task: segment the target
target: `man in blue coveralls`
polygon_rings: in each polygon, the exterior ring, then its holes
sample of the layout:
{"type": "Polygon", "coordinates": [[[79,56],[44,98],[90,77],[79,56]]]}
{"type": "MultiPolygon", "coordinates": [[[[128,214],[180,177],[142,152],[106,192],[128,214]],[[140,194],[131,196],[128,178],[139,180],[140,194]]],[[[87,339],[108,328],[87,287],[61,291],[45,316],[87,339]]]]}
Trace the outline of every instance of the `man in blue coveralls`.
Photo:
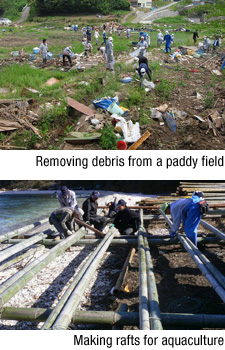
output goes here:
{"type": "Polygon", "coordinates": [[[166,31],[165,34],[163,42],[166,42],[165,48],[166,52],[167,53],[171,51],[170,45],[173,40],[171,35],[170,35],[168,31],[166,31]]]}
{"type": "Polygon", "coordinates": [[[197,246],[197,229],[201,219],[202,214],[208,211],[208,205],[204,199],[204,194],[199,191],[195,191],[191,198],[183,198],[169,204],[165,202],[160,209],[166,214],[171,214],[172,220],[173,222],[172,231],[170,234],[171,237],[174,237],[176,235],[182,220],[183,224],[184,230],[188,238],[197,246]]]}

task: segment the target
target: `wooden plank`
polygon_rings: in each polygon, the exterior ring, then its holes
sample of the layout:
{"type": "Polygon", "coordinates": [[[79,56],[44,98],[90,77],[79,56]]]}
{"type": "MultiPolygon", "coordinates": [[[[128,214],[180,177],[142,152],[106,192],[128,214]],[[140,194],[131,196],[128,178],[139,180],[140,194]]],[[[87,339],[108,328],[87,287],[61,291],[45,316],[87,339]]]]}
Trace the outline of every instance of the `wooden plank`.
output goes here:
{"type": "Polygon", "coordinates": [[[128,148],[128,150],[135,150],[142,145],[145,140],[151,135],[149,131],[146,131],[137,141],[128,148]]]}
{"type": "Polygon", "coordinates": [[[95,111],[84,105],[69,97],[68,96],[67,101],[68,105],[73,108],[82,113],[91,117],[95,115],[95,111]]]}

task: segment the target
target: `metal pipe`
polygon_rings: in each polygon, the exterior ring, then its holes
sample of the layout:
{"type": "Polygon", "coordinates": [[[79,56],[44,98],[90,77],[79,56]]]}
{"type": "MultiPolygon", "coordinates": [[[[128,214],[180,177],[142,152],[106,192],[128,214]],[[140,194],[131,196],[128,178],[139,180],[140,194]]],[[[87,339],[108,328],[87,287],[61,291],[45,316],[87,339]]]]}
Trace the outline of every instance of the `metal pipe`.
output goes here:
{"type": "Polygon", "coordinates": [[[12,238],[18,235],[26,232],[34,228],[47,222],[48,222],[48,218],[46,218],[37,222],[32,223],[34,224],[27,225],[23,227],[13,231],[7,232],[9,233],[1,234],[0,237],[0,243],[5,241],[6,240],[10,238],[12,238]]]}
{"type": "Polygon", "coordinates": [[[67,329],[72,319],[74,313],[80,301],[85,290],[90,283],[90,280],[93,275],[98,267],[98,265],[109,246],[116,232],[115,228],[113,226],[103,240],[104,242],[101,248],[98,252],[94,259],[87,269],[79,282],[73,291],[65,305],[53,325],[52,329],[67,329]]]}
{"type": "Polygon", "coordinates": [[[111,236],[111,231],[115,232],[113,231],[115,230],[110,230],[110,232],[106,235],[104,239],[100,241],[98,246],[95,250],[90,256],[82,268],[75,277],[63,295],[53,311],[42,327],[42,330],[46,330],[51,328],[56,319],[61,311],[68,300],[71,294],[89,267],[93,262],[97,255],[104,245],[106,241],[107,241],[109,236],[111,236]]]}
{"type": "Polygon", "coordinates": [[[149,306],[148,293],[147,276],[147,272],[146,259],[144,243],[143,231],[139,229],[138,234],[138,238],[139,260],[139,329],[142,330],[150,330],[150,324],[149,319],[150,321],[149,306]]]}
{"type": "Polygon", "coordinates": [[[220,239],[225,240],[225,233],[224,233],[213,226],[209,224],[203,220],[202,221],[201,219],[200,224],[203,226],[208,229],[219,237],[220,239]]]}
{"type": "Polygon", "coordinates": [[[81,229],[72,235],[67,238],[54,247],[48,252],[42,255],[33,262],[25,267],[22,271],[20,271],[13,276],[1,285],[0,286],[0,311],[7,301],[8,301],[20,290],[36,275],[46,266],[53,260],[73,244],[78,240],[85,234],[83,229],[81,229]]]}
{"type": "MultiPolygon", "coordinates": [[[[92,311],[86,310],[84,311],[76,311],[73,316],[72,321],[73,324],[104,324],[122,326],[138,326],[139,322],[139,312],[98,311],[92,311]]],[[[162,322],[164,326],[173,326],[183,327],[187,326],[193,328],[225,328],[225,315],[205,314],[191,314],[161,313],[162,322]]],[[[11,320],[37,322],[44,322],[52,311],[52,309],[36,308],[4,307],[0,315],[0,318],[4,320],[11,320]]]]}
{"type": "Polygon", "coordinates": [[[148,295],[150,314],[150,329],[155,330],[161,330],[163,329],[161,321],[161,316],[160,312],[158,295],[156,283],[154,274],[153,269],[153,265],[149,247],[148,242],[146,237],[144,237],[144,245],[146,257],[147,276],[148,290],[148,295]]]}

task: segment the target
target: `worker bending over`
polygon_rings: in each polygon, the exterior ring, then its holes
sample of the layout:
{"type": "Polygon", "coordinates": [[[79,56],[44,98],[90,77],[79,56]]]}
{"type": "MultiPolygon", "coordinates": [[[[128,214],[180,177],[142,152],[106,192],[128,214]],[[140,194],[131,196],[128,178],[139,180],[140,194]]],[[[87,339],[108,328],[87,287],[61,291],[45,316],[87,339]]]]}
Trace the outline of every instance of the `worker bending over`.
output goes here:
{"type": "Polygon", "coordinates": [[[148,65],[148,59],[144,56],[138,56],[139,60],[139,66],[138,71],[140,79],[141,77],[142,79],[147,72],[147,76],[148,75],[150,81],[152,80],[151,77],[150,73],[152,73],[152,72],[148,65]]]}
{"type": "Polygon", "coordinates": [[[50,215],[49,220],[49,222],[52,226],[53,224],[58,232],[59,233],[51,235],[57,239],[55,240],[62,238],[60,239],[64,239],[74,233],[74,218],[78,218],[78,212],[75,210],[71,208],[67,207],[63,207],[58,209],[57,209],[50,215]]]}
{"type": "Polygon", "coordinates": [[[201,219],[202,214],[206,213],[209,209],[208,205],[204,198],[204,194],[199,191],[195,191],[191,198],[183,198],[173,202],[169,204],[165,202],[160,209],[166,214],[171,214],[172,220],[173,222],[172,231],[170,235],[172,238],[176,235],[179,229],[181,222],[183,223],[184,230],[188,238],[197,246],[197,229],[201,219]]]}
{"type": "Polygon", "coordinates": [[[133,235],[138,229],[138,228],[141,224],[140,215],[136,211],[128,209],[126,205],[126,202],[122,199],[121,198],[118,202],[117,206],[119,210],[115,217],[113,224],[119,231],[121,235],[133,235]]]}

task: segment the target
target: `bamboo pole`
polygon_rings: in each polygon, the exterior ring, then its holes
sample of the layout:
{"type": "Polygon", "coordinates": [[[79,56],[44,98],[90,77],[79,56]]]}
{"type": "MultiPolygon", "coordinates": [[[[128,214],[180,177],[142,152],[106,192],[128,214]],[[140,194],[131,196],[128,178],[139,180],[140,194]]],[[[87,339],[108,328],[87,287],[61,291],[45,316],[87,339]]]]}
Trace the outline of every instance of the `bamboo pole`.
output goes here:
{"type": "Polygon", "coordinates": [[[90,280],[93,275],[98,267],[98,265],[103,257],[111,242],[116,232],[114,226],[103,239],[104,243],[92,262],[87,269],[82,277],[80,281],[73,291],[57,319],[53,325],[52,329],[67,329],[72,319],[74,313],[86,288],[90,284],[90,280]]]}
{"type": "Polygon", "coordinates": [[[110,232],[115,232],[114,228],[113,230],[111,229],[109,233],[106,235],[104,239],[100,241],[98,246],[95,250],[90,256],[82,268],[75,277],[74,279],[65,292],[55,308],[52,312],[51,314],[42,327],[42,330],[45,330],[50,329],[58,316],[74,290],[87,270],[93,262],[99,252],[105,244],[105,243],[111,235],[112,233],[110,232]]]}
{"type": "Polygon", "coordinates": [[[13,231],[7,232],[9,233],[1,234],[0,239],[0,243],[3,242],[8,239],[14,237],[18,235],[26,232],[36,227],[45,223],[48,222],[48,218],[46,218],[37,222],[32,223],[34,224],[27,225],[23,227],[13,231]]]}
{"type": "Polygon", "coordinates": [[[216,228],[209,224],[203,220],[202,221],[201,219],[200,224],[203,226],[208,229],[219,237],[220,239],[225,240],[225,233],[224,233],[216,228]]]}
{"type": "Polygon", "coordinates": [[[50,251],[42,255],[33,262],[25,267],[22,271],[20,271],[13,276],[1,285],[0,286],[0,311],[7,301],[8,301],[19,291],[36,275],[46,266],[53,260],[62,253],[73,244],[81,238],[85,234],[82,228],[74,234],[70,236],[51,249],[50,251]]]}
{"type": "Polygon", "coordinates": [[[131,248],[129,252],[125,262],[118,278],[114,288],[113,290],[113,294],[118,294],[120,290],[122,284],[125,278],[130,266],[134,255],[136,251],[136,249],[135,248],[131,248]]]}
{"type": "Polygon", "coordinates": [[[36,234],[28,239],[26,239],[22,240],[22,242],[9,247],[6,249],[2,251],[0,251],[0,262],[1,262],[12,256],[21,251],[40,241],[41,241],[47,237],[50,230],[46,230],[46,231],[36,234]]]}
{"type": "MultiPolygon", "coordinates": [[[[189,239],[186,235],[178,233],[178,237],[183,246],[191,257],[195,262],[205,277],[211,285],[217,294],[219,295],[223,302],[225,302],[225,290],[215,278],[205,265],[201,260],[194,250],[192,249],[190,244],[189,243],[189,239]]],[[[166,215],[160,209],[161,214],[163,215],[165,219],[168,223],[171,228],[172,228],[172,223],[166,215]]]]}
{"type": "MultiPolygon", "coordinates": [[[[151,237],[153,238],[148,238],[148,242],[150,246],[157,246],[164,245],[164,246],[176,244],[180,244],[179,240],[176,238],[170,238],[170,235],[166,235],[161,238],[157,237],[158,238],[151,237]]],[[[118,246],[118,245],[137,246],[138,244],[138,239],[136,238],[132,238],[126,239],[128,238],[124,239],[113,239],[111,245],[118,246]]],[[[225,243],[225,242],[221,240],[217,237],[212,237],[206,236],[208,237],[198,237],[197,239],[198,245],[201,244],[214,244],[216,243],[224,245],[225,243]]],[[[89,245],[98,245],[99,242],[101,242],[101,239],[82,239],[72,245],[74,246],[89,245]]],[[[47,246],[54,246],[58,245],[61,241],[55,241],[51,239],[46,239],[38,243],[47,246]]],[[[15,240],[16,242],[12,242],[15,241],[13,240],[9,242],[11,243],[9,244],[15,244],[21,241],[22,240],[15,240]]]]}
{"type": "Polygon", "coordinates": [[[148,295],[150,314],[150,329],[153,330],[161,330],[163,329],[161,321],[161,316],[160,312],[158,295],[156,283],[154,274],[153,269],[153,265],[149,247],[148,242],[146,237],[144,237],[144,243],[146,258],[147,275],[148,291],[148,295]]]}
{"type": "Polygon", "coordinates": [[[149,319],[150,317],[148,303],[149,303],[148,296],[147,274],[146,258],[144,244],[144,240],[143,233],[144,232],[139,229],[138,234],[138,238],[139,260],[139,329],[142,330],[150,330],[150,324],[149,319]]]}
{"type": "MultiPolygon", "coordinates": [[[[80,311],[77,310],[73,315],[72,324],[104,324],[122,326],[138,326],[139,320],[139,312],[98,311],[88,311],[90,310],[80,311]]],[[[183,327],[187,326],[193,328],[225,328],[225,315],[205,314],[161,313],[162,322],[164,326],[183,327]]],[[[0,315],[0,318],[4,320],[12,320],[34,322],[44,322],[52,311],[52,309],[38,308],[4,307],[0,315]]]]}
{"type": "MultiPolygon", "coordinates": [[[[121,312],[119,313],[126,312],[128,311],[128,305],[124,303],[123,303],[117,308],[116,312],[121,312]]],[[[112,328],[112,330],[122,330],[124,325],[118,326],[120,325],[114,325],[112,328]]]]}
{"type": "Polygon", "coordinates": [[[21,261],[30,256],[36,252],[44,248],[44,246],[43,245],[39,245],[38,247],[31,249],[30,249],[23,254],[18,256],[15,258],[7,262],[0,266],[0,271],[2,271],[9,267],[10,267],[15,264],[21,261]]]}

